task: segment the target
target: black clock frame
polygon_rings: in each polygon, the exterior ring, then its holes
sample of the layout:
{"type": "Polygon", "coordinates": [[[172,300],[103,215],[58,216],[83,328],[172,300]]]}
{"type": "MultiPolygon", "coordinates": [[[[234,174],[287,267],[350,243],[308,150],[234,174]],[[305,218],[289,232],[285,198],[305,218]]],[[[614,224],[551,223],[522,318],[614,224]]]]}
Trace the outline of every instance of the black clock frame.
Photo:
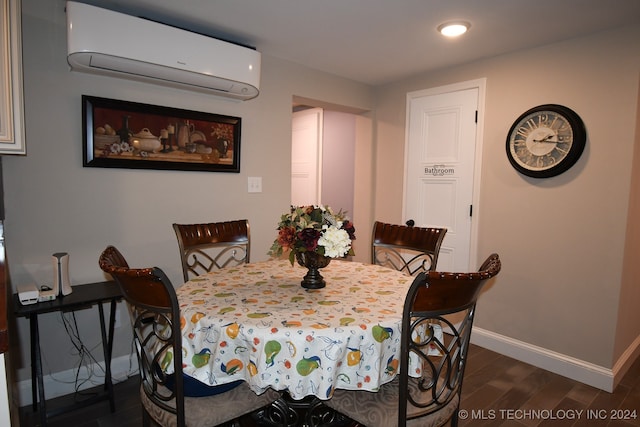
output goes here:
{"type": "Polygon", "coordinates": [[[520,173],[527,176],[535,178],[547,178],[559,175],[571,168],[578,161],[584,150],[586,143],[586,129],[582,120],[578,114],[570,108],[556,104],[545,104],[531,108],[519,116],[514,122],[507,135],[506,144],[506,149],[507,157],[512,166],[520,173]],[[511,144],[511,135],[516,131],[521,120],[530,114],[543,111],[550,111],[565,117],[572,129],[573,135],[573,141],[571,147],[567,156],[559,163],[551,168],[540,171],[527,169],[517,162],[512,156],[510,148],[511,144]]]}

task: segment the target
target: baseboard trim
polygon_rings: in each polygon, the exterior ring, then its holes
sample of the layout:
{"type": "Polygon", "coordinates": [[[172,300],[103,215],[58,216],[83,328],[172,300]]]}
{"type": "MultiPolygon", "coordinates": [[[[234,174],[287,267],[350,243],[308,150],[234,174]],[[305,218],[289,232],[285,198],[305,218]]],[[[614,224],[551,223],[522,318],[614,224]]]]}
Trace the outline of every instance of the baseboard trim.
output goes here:
{"type": "Polygon", "coordinates": [[[477,345],[535,366],[611,393],[640,353],[640,336],[633,342],[618,360],[612,369],[607,368],[517,340],[479,328],[473,327],[472,342],[477,345]]]}
{"type": "MultiPolygon", "coordinates": [[[[43,376],[45,395],[46,400],[61,396],[74,393],[76,389],[75,383],[76,369],[65,371],[43,376]]],[[[133,375],[137,373],[138,366],[136,358],[129,355],[125,355],[113,359],[111,364],[112,376],[112,380],[114,384],[121,382],[133,375]]],[[[32,404],[32,396],[31,379],[18,382],[17,387],[19,406],[21,407],[32,404]]],[[[104,384],[104,376],[95,376],[78,387],[79,390],[83,390],[100,385],[104,384]]],[[[89,370],[95,372],[103,372],[103,365],[100,364],[101,367],[95,367],[89,370]]],[[[83,367],[82,373],[86,372],[83,367]]]]}
{"type": "Polygon", "coordinates": [[[615,388],[620,382],[631,366],[637,359],[640,355],[640,336],[638,336],[632,343],[623,353],[619,359],[615,362],[613,369],[614,376],[613,391],[615,388]]]}

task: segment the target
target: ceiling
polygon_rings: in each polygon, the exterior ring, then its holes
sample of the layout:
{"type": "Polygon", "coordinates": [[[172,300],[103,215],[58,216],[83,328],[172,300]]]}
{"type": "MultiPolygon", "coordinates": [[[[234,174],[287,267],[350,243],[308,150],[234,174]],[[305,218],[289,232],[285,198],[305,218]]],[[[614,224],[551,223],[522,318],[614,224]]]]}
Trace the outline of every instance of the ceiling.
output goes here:
{"type": "Polygon", "coordinates": [[[381,85],[423,72],[465,63],[522,49],[534,47],[617,27],[640,23],[640,0],[300,0],[77,0],[82,2],[133,15],[141,16],[201,33],[254,47],[262,53],[371,85],[381,85]],[[441,22],[462,18],[471,23],[470,32],[455,40],[446,39],[437,33],[436,28],[441,22]]]}

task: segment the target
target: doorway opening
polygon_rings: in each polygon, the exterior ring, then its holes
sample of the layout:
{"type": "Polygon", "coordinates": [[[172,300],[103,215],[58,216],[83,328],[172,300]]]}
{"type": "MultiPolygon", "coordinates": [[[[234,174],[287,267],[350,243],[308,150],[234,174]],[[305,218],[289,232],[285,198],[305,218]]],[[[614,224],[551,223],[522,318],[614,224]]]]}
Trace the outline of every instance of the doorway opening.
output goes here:
{"type": "Polygon", "coordinates": [[[356,226],[358,239],[354,246],[357,261],[367,259],[365,241],[369,234],[367,227],[372,224],[371,217],[373,192],[372,179],[373,152],[372,141],[372,123],[367,111],[294,96],[292,104],[291,196],[291,205],[321,204],[330,206],[335,210],[344,210],[356,226]]]}

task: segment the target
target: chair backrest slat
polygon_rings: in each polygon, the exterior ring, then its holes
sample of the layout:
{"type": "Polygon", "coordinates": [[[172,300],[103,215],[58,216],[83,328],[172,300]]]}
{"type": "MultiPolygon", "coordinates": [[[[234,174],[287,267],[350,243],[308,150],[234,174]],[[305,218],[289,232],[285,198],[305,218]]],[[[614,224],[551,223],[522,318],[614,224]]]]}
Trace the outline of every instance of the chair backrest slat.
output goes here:
{"type": "Polygon", "coordinates": [[[414,275],[426,271],[434,271],[436,268],[441,245],[447,231],[447,228],[426,228],[383,223],[376,220],[373,227],[372,246],[372,263],[388,267],[414,275]]]}
{"type": "Polygon", "coordinates": [[[184,280],[188,281],[190,277],[197,276],[218,269],[249,262],[250,256],[250,232],[248,220],[235,220],[231,221],[196,224],[173,224],[179,247],[184,280]]]}

